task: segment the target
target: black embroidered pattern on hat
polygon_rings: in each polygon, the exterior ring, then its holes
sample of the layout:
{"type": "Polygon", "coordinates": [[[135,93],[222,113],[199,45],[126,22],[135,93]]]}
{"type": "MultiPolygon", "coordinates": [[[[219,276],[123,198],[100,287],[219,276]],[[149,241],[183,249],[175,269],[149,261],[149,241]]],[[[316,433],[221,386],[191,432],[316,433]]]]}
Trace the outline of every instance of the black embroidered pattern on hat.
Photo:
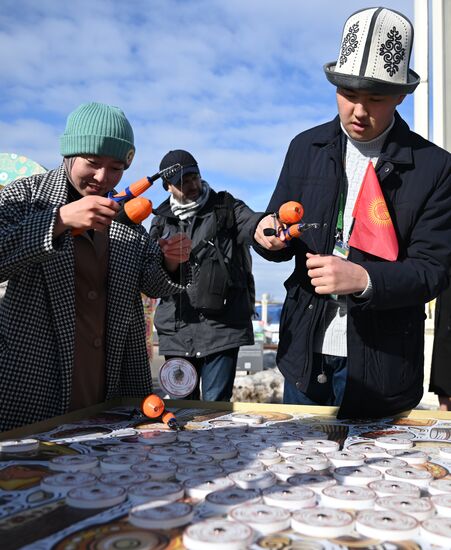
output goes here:
{"type": "Polygon", "coordinates": [[[416,72],[409,68],[409,63],[413,41],[413,27],[410,21],[401,13],[382,7],[359,10],[350,16],[343,27],[342,36],[337,61],[326,63],[323,68],[327,78],[332,84],[339,88],[356,89],[384,95],[409,94],[413,92],[420,82],[420,77],[416,72]]]}
{"type": "Polygon", "coordinates": [[[399,70],[399,66],[405,55],[405,48],[402,47],[402,39],[401,35],[394,26],[387,34],[387,39],[385,43],[380,46],[379,54],[384,57],[384,66],[391,78],[399,70]]]}
{"type": "Polygon", "coordinates": [[[350,54],[354,52],[358,46],[357,35],[359,31],[359,20],[349,28],[348,33],[344,39],[342,45],[340,59],[339,58],[340,63],[340,67],[345,64],[350,54]]]}

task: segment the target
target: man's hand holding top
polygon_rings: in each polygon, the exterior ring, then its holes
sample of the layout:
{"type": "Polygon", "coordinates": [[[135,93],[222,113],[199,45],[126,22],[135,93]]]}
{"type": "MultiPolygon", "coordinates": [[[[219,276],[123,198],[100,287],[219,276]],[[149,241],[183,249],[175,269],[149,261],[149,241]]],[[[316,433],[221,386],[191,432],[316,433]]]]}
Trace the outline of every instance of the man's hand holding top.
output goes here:
{"type": "Polygon", "coordinates": [[[185,233],[178,233],[166,239],[160,238],[158,242],[163,253],[165,266],[169,272],[174,272],[178,268],[180,264],[188,261],[189,259],[192,247],[192,242],[185,233]]]}
{"type": "Polygon", "coordinates": [[[114,200],[98,195],[90,195],[60,207],[54,229],[53,236],[57,237],[63,233],[66,229],[75,229],[83,231],[93,229],[103,232],[109,227],[120,208],[119,204],[114,200]]]}
{"type": "Polygon", "coordinates": [[[311,283],[315,288],[315,293],[323,295],[328,294],[345,295],[359,293],[363,292],[367,288],[368,282],[368,273],[363,267],[357,264],[336,256],[307,253],[307,258],[306,265],[308,270],[307,274],[311,279],[311,283]]]}
{"type": "Polygon", "coordinates": [[[284,227],[275,215],[271,214],[261,219],[256,229],[254,236],[255,241],[266,249],[273,251],[280,250],[286,247],[285,238],[282,229],[284,227]],[[265,229],[271,229],[274,231],[274,235],[265,235],[265,229]]]}

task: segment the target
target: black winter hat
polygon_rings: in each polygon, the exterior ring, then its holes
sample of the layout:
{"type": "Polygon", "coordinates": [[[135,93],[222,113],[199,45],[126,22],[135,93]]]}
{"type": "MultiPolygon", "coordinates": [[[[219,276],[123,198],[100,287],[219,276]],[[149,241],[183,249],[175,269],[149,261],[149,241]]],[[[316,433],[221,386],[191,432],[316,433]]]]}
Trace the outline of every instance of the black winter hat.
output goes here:
{"type": "Polygon", "coordinates": [[[193,173],[200,174],[197,162],[193,156],[188,152],[184,150],[170,150],[163,158],[160,163],[160,171],[165,169],[177,163],[181,165],[182,169],[171,177],[168,178],[163,181],[163,187],[167,190],[167,181],[172,185],[178,185],[183,175],[193,173]]]}

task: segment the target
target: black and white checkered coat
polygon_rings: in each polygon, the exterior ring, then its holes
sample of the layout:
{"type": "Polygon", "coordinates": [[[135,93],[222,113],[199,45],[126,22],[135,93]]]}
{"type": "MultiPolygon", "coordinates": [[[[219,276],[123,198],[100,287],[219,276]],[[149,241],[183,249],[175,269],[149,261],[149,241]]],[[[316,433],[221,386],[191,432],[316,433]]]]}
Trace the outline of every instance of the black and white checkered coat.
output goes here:
{"type": "MultiPolygon", "coordinates": [[[[6,294],[0,306],[0,431],[65,413],[70,402],[75,328],[74,242],[69,230],[54,241],[52,235],[58,209],[67,202],[67,180],[63,166],[55,170],[16,181],[5,188],[0,195],[0,281],[9,280],[6,294]]],[[[145,343],[145,325],[140,292],[155,297],[176,293],[185,288],[172,281],[162,265],[162,254],[157,244],[149,239],[146,230],[142,226],[128,227],[114,221],[110,228],[106,345],[107,399],[120,396],[143,396],[151,392],[151,375],[145,343]]]]}

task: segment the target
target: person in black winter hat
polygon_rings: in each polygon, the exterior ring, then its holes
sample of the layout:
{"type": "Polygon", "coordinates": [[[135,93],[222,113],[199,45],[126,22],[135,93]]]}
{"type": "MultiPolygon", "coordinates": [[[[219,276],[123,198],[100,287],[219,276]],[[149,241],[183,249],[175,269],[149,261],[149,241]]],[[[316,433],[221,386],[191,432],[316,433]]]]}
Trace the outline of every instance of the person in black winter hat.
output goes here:
{"type": "Polygon", "coordinates": [[[228,401],[232,396],[239,346],[253,343],[252,315],[254,311],[255,293],[251,259],[249,248],[256,223],[262,214],[256,214],[240,200],[233,197],[228,192],[216,192],[202,179],[197,161],[190,153],[184,150],[172,150],[165,155],[160,164],[160,170],[177,163],[181,165],[181,171],[164,181],[163,185],[170,195],[155,211],[150,230],[150,237],[156,240],[166,238],[179,232],[186,232],[194,244],[191,259],[194,264],[193,285],[177,297],[163,297],[157,307],[154,320],[159,340],[159,352],[167,358],[182,357],[191,362],[196,368],[201,383],[188,398],[212,401],[228,401]]]}
{"type": "Polygon", "coordinates": [[[277,363],[285,378],[284,403],[340,406],[339,416],[363,418],[388,416],[415,407],[423,397],[424,305],[447,286],[451,251],[451,158],[449,154],[411,131],[396,110],[407,95],[415,90],[421,78],[409,68],[414,28],[404,15],[383,7],[362,9],[351,15],[345,23],[337,60],[324,66],[325,76],[336,88],[338,116],[332,121],[301,133],[292,140],[275,190],[268,206],[268,212],[277,212],[282,203],[291,200],[301,202],[305,210],[304,221],[319,223],[319,230],[307,232],[287,245],[282,237],[265,235],[264,228],[273,228],[274,220],[270,215],[260,221],[255,234],[257,252],[270,261],[297,260],[293,272],[285,283],[287,294],[282,313],[277,363]],[[381,251],[389,242],[380,233],[390,225],[392,247],[387,255],[381,251]],[[374,201],[363,202],[370,184],[375,191],[374,201]],[[366,234],[360,227],[372,228],[366,234]]]}
{"type": "Polygon", "coordinates": [[[160,163],[160,171],[176,164],[180,164],[181,170],[175,173],[167,179],[163,179],[163,186],[165,190],[168,190],[168,185],[178,186],[183,177],[189,174],[194,174],[200,177],[200,173],[197,162],[193,156],[189,152],[182,150],[170,150],[163,158],[160,163]]]}

